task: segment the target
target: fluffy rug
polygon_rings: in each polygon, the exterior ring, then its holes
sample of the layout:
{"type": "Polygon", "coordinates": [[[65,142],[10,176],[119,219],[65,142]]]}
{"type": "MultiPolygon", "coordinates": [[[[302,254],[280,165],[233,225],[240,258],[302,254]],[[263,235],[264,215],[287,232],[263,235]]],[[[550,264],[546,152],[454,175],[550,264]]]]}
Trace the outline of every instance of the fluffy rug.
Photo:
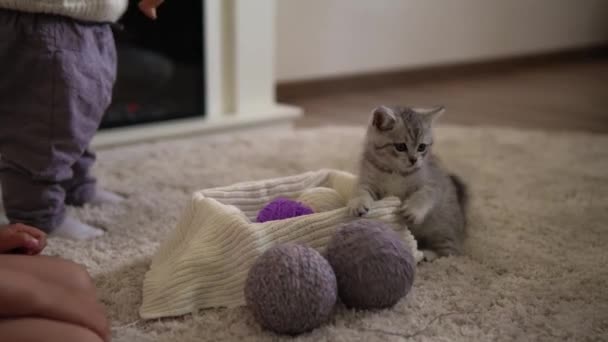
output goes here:
{"type": "MultiPolygon", "coordinates": [[[[294,339],[300,341],[401,341],[407,338],[416,341],[504,341],[559,340],[596,341],[608,339],[608,209],[608,137],[597,135],[532,132],[505,129],[444,126],[437,130],[436,150],[450,168],[464,177],[471,186],[473,196],[466,256],[442,259],[419,266],[413,291],[393,309],[375,312],[356,312],[339,308],[331,324],[294,339]]],[[[175,225],[193,191],[242,181],[284,176],[327,167],[354,171],[363,133],[363,128],[330,127],[310,130],[253,133],[184,139],[124,147],[100,152],[97,173],[105,187],[128,196],[124,205],[73,210],[73,214],[92,224],[105,228],[108,234],[95,241],[81,242],[53,239],[46,253],[65,257],[86,265],[95,278],[101,300],[106,304],[113,323],[114,341],[274,341],[288,338],[261,330],[246,308],[206,310],[179,318],[140,322],[138,314],[143,276],[157,247],[175,225]]]]}

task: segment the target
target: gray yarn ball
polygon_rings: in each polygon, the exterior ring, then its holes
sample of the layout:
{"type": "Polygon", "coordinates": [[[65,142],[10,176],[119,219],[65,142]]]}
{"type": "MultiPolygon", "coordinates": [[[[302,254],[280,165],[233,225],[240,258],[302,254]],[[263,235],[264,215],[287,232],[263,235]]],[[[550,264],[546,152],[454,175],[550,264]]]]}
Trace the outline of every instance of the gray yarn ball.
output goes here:
{"type": "Polygon", "coordinates": [[[327,250],[327,258],[334,270],[337,279],[339,297],[347,307],[358,309],[379,309],[391,307],[409,292],[413,284],[415,273],[415,260],[410,252],[398,235],[388,224],[380,221],[362,219],[343,225],[335,234],[330,241],[327,250]]]}
{"type": "Polygon", "coordinates": [[[318,327],[329,319],[337,300],[337,284],[335,275],[328,262],[314,249],[300,245],[290,244],[282,244],[268,250],[259,257],[249,271],[245,286],[245,296],[247,304],[254,316],[261,326],[278,333],[292,335],[306,332],[318,327]]]}

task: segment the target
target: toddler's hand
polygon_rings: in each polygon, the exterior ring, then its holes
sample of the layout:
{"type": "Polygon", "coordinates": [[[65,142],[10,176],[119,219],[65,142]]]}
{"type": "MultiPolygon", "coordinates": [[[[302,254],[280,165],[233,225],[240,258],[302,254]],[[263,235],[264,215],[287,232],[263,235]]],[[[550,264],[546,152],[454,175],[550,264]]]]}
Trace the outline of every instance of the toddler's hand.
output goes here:
{"type": "Polygon", "coordinates": [[[14,224],[4,227],[0,227],[0,253],[20,253],[30,255],[35,255],[40,253],[46,246],[46,234],[38,229],[33,227],[22,224],[14,224]]]}
{"type": "Polygon", "coordinates": [[[158,7],[165,1],[163,0],[141,0],[139,3],[139,9],[148,17],[153,20],[157,18],[156,9],[158,7]]]}

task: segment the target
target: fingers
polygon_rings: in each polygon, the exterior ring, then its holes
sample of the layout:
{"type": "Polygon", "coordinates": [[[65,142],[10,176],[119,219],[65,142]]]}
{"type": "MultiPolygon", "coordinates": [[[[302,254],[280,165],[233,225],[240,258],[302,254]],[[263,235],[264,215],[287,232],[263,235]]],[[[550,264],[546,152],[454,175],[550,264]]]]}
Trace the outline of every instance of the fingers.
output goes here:
{"type": "Polygon", "coordinates": [[[46,233],[45,233],[39,229],[34,227],[19,223],[15,223],[17,224],[12,225],[12,228],[18,231],[25,232],[38,239],[45,238],[46,238],[46,233]]]}
{"type": "Polygon", "coordinates": [[[157,13],[156,8],[160,6],[164,1],[165,0],[141,0],[138,5],[139,8],[141,12],[142,12],[148,17],[153,20],[157,18],[157,13]]]}
{"type": "Polygon", "coordinates": [[[27,247],[27,254],[31,255],[35,255],[40,253],[46,247],[47,241],[47,234],[37,228],[22,224],[18,223],[19,224],[15,224],[15,230],[26,233],[33,237],[37,239],[37,246],[27,247]]]}
{"type": "Polygon", "coordinates": [[[83,318],[83,324],[101,337],[105,341],[110,341],[111,337],[111,326],[107,317],[106,308],[94,297],[88,296],[84,297],[80,302],[76,302],[77,305],[75,314],[79,316],[83,316],[83,312],[86,312],[83,318]],[[83,303],[89,311],[81,311],[80,308],[83,303]],[[87,302],[88,300],[88,304],[84,304],[87,302]]]}
{"type": "Polygon", "coordinates": [[[17,231],[13,229],[9,228],[4,229],[0,230],[0,253],[7,253],[17,249],[24,249],[28,251],[32,250],[36,250],[40,248],[38,240],[30,235],[24,232],[17,231]]]}
{"type": "Polygon", "coordinates": [[[156,10],[155,8],[144,8],[140,7],[140,10],[149,18],[153,20],[157,19],[157,15],[156,10]]]}
{"type": "MultiPolygon", "coordinates": [[[[87,289],[92,282],[89,274],[77,267],[56,265],[64,270],[63,277],[68,281],[72,281],[72,278],[80,278],[79,282],[88,283],[83,286],[67,286],[61,282],[51,281],[38,269],[25,267],[18,269],[11,267],[5,267],[0,261],[0,304],[0,317],[37,317],[74,324],[89,329],[105,341],[110,341],[110,325],[106,315],[105,308],[97,299],[95,292],[87,289]],[[78,287],[84,288],[78,291],[78,287]]],[[[21,257],[32,261],[41,257],[35,257],[31,258],[21,257]]]]}
{"type": "Polygon", "coordinates": [[[41,253],[46,246],[47,242],[47,238],[45,234],[44,236],[43,236],[37,240],[37,246],[28,248],[27,250],[27,254],[30,255],[36,255],[41,253]]]}
{"type": "Polygon", "coordinates": [[[105,341],[109,341],[111,336],[110,324],[107,318],[105,307],[100,303],[94,295],[82,292],[74,292],[50,283],[46,290],[45,298],[41,300],[43,304],[40,308],[38,316],[70,323],[85,327],[94,332],[105,341]]]}
{"type": "Polygon", "coordinates": [[[102,339],[89,329],[79,326],[64,322],[40,318],[31,318],[15,318],[5,319],[0,321],[0,335],[8,341],[34,341],[57,342],[73,341],[84,342],[102,342],[102,339]]]}
{"type": "Polygon", "coordinates": [[[20,255],[0,255],[0,264],[3,269],[34,275],[45,284],[54,284],[64,288],[69,291],[87,294],[94,296],[96,295],[96,290],[95,285],[85,267],[70,261],[56,257],[48,256],[25,257],[20,255]]]}
{"type": "Polygon", "coordinates": [[[0,230],[0,253],[23,253],[31,255],[38,254],[46,247],[46,234],[37,228],[18,223],[9,226],[0,230]]]}

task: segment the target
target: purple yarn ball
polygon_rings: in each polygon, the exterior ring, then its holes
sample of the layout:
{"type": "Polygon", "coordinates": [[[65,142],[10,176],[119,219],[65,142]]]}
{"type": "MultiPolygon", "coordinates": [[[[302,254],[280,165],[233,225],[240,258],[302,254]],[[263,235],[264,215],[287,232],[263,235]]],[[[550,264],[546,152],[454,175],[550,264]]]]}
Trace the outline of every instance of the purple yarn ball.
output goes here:
{"type": "Polygon", "coordinates": [[[326,259],[317,251],[309,247],[293,244],[282,244],[270,248],[256,260],[248,273],[244,289],[246,302],[254,317],[262,327],[278,333],[294,335],[313,330],[329,320],[337,300],[337,286],[335,274],[326,259]]]}
{"type": "Polygon", "coordinates": [[[345,224],[334,234],[329,243],[326,251],[327,259],[334,270],[337,280],[339,297],[347,307],[358,309],[380,309],[392,307],[411,290],[414,281],[416,262],[409,250],[396,232],[387,224],[381,221],[365,219],[361,219],[345,224]]]}
{"type": "Polygon", "coordinates": [[[287,198],[277,198],[266,205],[258,214],[256,221],[261,223],[269,221],[280,220],[314,213],[312,209],[301,203],[287,198]]]}

